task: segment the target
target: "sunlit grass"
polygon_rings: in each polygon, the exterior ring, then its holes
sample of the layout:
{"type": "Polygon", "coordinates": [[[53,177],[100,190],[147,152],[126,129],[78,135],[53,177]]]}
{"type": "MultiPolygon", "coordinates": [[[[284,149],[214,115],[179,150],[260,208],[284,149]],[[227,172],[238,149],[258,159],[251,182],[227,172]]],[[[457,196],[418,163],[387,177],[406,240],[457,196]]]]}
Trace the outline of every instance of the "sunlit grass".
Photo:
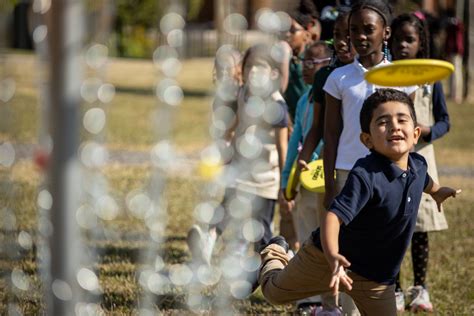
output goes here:
{"type": "MultiPolygon", "coordinates": [[[[474,106],[466,103],[461,105],[449,104],[452,127],[448,135],[434,143],[439,168],[456,167],[456,174],[449,176],[444,174],[439,178],[442,184],[464,189],[462,195],[446,203],[445,210],[450,228],[445,231],[430,234],[430,259],[428,282],[433,302],[439,315],[474,315],[474,220],[474,188],[473,169],[474,133],[470,133],[470,126],[474,120],[474,106]]],[[[138,253],[146,248],[147,230],[142,221],[132,216],[127,210],[125,200],[128,193],[134,190],[147,188],[153,170],[150,165],[128,165],[112,164],[106,166],[102,171],[108,181],[108,192],[116,201],[121,211],[117,219],[102,224],[117,233],[118,240],[103,239],[86,241],[88,246],[97,251],[97,261],[90,264],[99,272],[100,283],[104,290],[103,305],[109,315],[132,315],[141,290],[136,279],[136,272],[140,266],[138,253]]],[[[156,143],[154,115],[157,108],[157,100],[152,89],[158,78],[156,69],[151,61],[111,59],[105,79],[117,87],[116,97],[107,107],[107,130],[104,138],[108,147],[128,150],[147,150],[156,143]]],[[[178,79],[187,95],[182,103],[173,114],[171,138],[179,150],[192,155],[208,143],[209,114],[212,90],[211,74],[212,59],[197,59],[183,62],[183,70],[178,79]]],[[[3,110],[8,115],[0,118],[0,140],[8,140],[19,143],[36,143],[39,124],[37,78],[27,70],[36,68],[32,55],[9,55],[8,68],[17,85],[16,94],[3,110]]],[[[166,231],[167,238],[161,248],[166,264],[187,263],[191,258],[185,243],[186,230],[194,223],[193,209],[205,196],[205,182],[196,176],[182,177],[169,173],[164,194],[168,204],[169,219],[166,231]]],[[[0,197],[0,205],[8,207],[16,214],[17,222],[15,233],[22,230],[36,236],[37,224],[36,203],[37,187],[41,180],[41,176],[30,160],[19,160],[10,171],[0,167],[0,184],[4,193],[0,197]]],[[[32,290],[27,293],[17,293],[19,305],[24,314],[33,315],[40,313],[41,307],[37,264],[34,251],[22,251],[16,260],[12,261],[5,257],[0,258],[0,270],[8,272],[14,267],[21,269],[31,277],[32,290]]],[[[228,313],[253,314],[273,314],[290,313],[294,305],[272,306],[263,299],[262,294],[258,292],[246,300],[234,302],[228,313]]],[[[184,301],[183,290],[178,288],[164,299],[159,306],[165,315],[189,313],[183,307],[184,301]]],[[[405,288],[412,284],[413,279],[409,253],[403,262],[402,283],[405,288]]],[[[0,283],[0,314],[5,314],[7,296],[12,297],[3,278],[0,283]]],[[[186,170],[186,175],[194,175],[193,170],[186,170]]]]}
{"type": "MultiPolygon", "coordinates": [[[[177,79],[185,94],[185,98],[181,104],[172,110],[171,120],[160,117],[157,111],[163,107],[155,95],[154,88],[156,84],[161,78],[157,69],[151,61],[122,59],[111,59],[104,80],[111,83],[116,87],[116,94],[112,102],[104,107],[107,112],[107,124],[105,136],[106,145],[113,148],[148,150],[157,140],[156,127],[161,124],[170,124],[169,137],[180,151],[191,152],[203,147],[210,142],[209,131],[210,110],[211,106],[213,89],[212,80],[212,59],[200,59],[183,61],[182,71],[177,79]]],[[[0,121],[0,139],[6,139],[19,143],[33,143],[37,142],[41,116],[39,104],[38,82],[39,78],[38,74],[24,71],[36,67],[34,55],[12,55],[7,57],[9,77],[13,78],[16,83],[16,92],[13,98],[1,108],[2,117],[0,121]]]]}

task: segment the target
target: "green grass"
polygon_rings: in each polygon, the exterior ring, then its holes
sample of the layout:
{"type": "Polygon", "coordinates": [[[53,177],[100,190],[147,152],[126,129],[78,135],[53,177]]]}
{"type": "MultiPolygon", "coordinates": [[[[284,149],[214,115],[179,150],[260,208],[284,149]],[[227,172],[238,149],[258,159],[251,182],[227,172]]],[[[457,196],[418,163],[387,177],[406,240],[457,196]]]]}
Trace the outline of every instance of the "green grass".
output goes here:
{"type": "MultiPolygon", "coordinates": [[[[111,59],[104,80],[116,86],[116,94],[111,103],[104,107],[107,111],[107,126],[105,137],[108,146],[112,148],[140,149],[145,150],[150,148],[157,140],[157,127],[166,123],[170,124],[170,137],[180,151],[189,153],[203,147],[210,142],[208,125],[213,92],[212,77],[212,59],[201,59],[184,61],[182,70],[177,79],[185,94],[183,102],[172,111],[170,120],[160,117],[160,110],[164,106],[159,104],[159,99],[155,96],[153,87],[162,78],[151,61],[120,59],[111,59]]],[[[40,114],[36,75],[25,74],[24,70],[35,66],[34,56],[30,55],[8,55],[6,73],[16,81],[16,92],[10,102],[0,108],[0,138],[12,140],[21,143],[36,143],[40,126],[38,120],[40,114]]],[[[87,133],[83,131],[83,137],[90,137],[87,133]]],[[[87,108],[84,103],[83,111],[87,108]]]]}
{"type": "MultiPolygon", "coordinates": [[[[468,103],[460,105],[449,104],[452,126],[450,134],[435,143],[438,163],[441,167],[457,167],[467,172],[439,178],[442,184],[462,188],[462,194],[445,205],[446,215],[450,226],[449,230],[430,234],[430,262],[428,276],[430,291],[438,315],[474,315],[474,211],[474,180],[471,176],[473,168],[474,133],[469,133],[470,126],[474,120],[474,107],[468,103]]],[[[89,239],[86,244],[98,254],[91,268],[99,272],[100,284],[104,291],[101,301],[107,315],[129,315],[138,313],[135,309],[141,290],[135,275],[140,266],[139,253],[145,249],[147,237],[145,225],[126,211],[125,196],[132,190],[145,188],[148,184],[152,170],[150,166],[108,165],[103,171],[108,181],[110,194],[118,203],[121,213],[115,220],[104,223],[104,227],[117,232],[117,239],[89,239]]],[[[111,60],[107,75],[107,80],[117,87],[116,97],[108,107],[108,126],[106,136],[107,145],[114,148],[146,150],[156,142],[151,118],[157,107],[152,87],[158,77],[152,63],[136,60],[111,60]]],[[[183,71],[178,79],[188,96],[174,114],[172,138],[179,150],[192,154],[209,142],[208,129],[209,113],[211,98],[205,95],[212,90],[211,75],[212,61],[208,59],[185,61],[183,71]]],[[[0,108],[0,140],[8,139],[20,143],[35,143],[37,136],[38,99],[34,76],[27,75],[24,70],[34,67],[32,56],[23,54],[9,56],[8,69],[17,82],[16,96],[6,105],[0,108]]],[[[194,223],[193,210],[196,204],[203,199],[205,183],[198,178],[178,178],[170,176],[164,193],[168,203],[169,219],[161,252],[167,266],[189,262],[190,256],[185,243],[186,230],[194,223]]],[[[4,246],[9,238],[15,238],[18,232],[25,231],[35,237],[37,228],[36,213],[36,196],[41,177],[30,161],[18,161],[11,170],[0,169],[0,211],[7,207],[16,214],[16,227],[2,225],[0,220],[0,240],[4,246]]],[[[26,316],[40,314],[42,306],[40,295],[41,284],[36,273],[38,266],[33,250],[25,250],[6,257],[5,252],[0,253],[0,269],[3,273],[0,282],[0,314],[6,314],[6,302],[17,302],[20,309],[26,316]],[[13,292],[8,289],[7,278],[13,268],[21,269],[30,279],[30,290],[13,292]]],[[[234,302],[228,313],[245,314],[290,314],[294,305],[272,306],[266,302],[259,291],[246,300],[234,302]]],[[[189,314],[184,305],[183,289],[175,288],[155,302],[164,315],[189,314]]],[[[402,266],[402,283],[406,289],[413,281],[409,252],[402,266]]],[[[218,289],[210,287],[206,293],[211,297],[218,289]]]]}
{"type": "Polygon", "coordinates": [[[472,168],[474,167],[474,159],[472,159],[474,150],[474,133],[471,132],[474,119],[474,104],[470,104],[466,102],[462,104],[448,103],[448,111],[450,115],[451,124],[451,128],[448,134],[444,137],[434,142],[436,154],[439,166],[461,166],[472,168]]]}

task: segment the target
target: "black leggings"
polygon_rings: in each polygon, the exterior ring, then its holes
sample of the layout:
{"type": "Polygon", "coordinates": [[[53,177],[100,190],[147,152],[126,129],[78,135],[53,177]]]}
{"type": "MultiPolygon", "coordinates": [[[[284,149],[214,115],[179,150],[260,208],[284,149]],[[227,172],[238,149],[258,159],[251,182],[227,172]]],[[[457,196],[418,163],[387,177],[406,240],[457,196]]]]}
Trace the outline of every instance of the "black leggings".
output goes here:
{"type": "MultiPolygon", "coordinates": [[[[429,251],[428,232],[414,232],[411,243],[411,250],[413,267],[414,277],[414,285],[416,286],[420,285],[425,287],[426,277],[428,265],[429,251]]],[[[398,273],[396,281],[396,290],[401,290],[400,280],[400,276],[398,273]]]]}

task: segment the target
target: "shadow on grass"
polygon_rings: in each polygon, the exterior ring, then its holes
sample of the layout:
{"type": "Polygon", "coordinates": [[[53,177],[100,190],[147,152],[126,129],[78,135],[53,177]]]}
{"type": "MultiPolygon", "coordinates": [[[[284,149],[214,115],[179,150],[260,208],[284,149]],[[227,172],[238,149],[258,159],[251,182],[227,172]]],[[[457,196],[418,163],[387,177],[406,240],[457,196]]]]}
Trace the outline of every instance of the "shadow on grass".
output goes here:
{"type": "MultiPolygon", "coordinates": [[[[134,241],[130,242],[116,241],[95,241],[90,244],[91,247],[95,248],[100,257],[105,257],[120,258],[120,260],[126,260],[132,262],[138,262],[140,259],[140,255],[145,254],[148,250],[149,243],[145,241],[134,241]]],[[[163,243],[159,249],[159,253],[163,256],[164,261],[168,264],[182,263],[189,260],[189,254],[185,246],[183,237],[177,236],[168,238],[164,244],[163,243]]]]}
{"type": "MultiPolygon", "coordinates": [[[[123,93],[139,95],[154,95],[155,93],[154,89],[152,88],[140,88],[132,87],[116,86],[116,92],[119,93],[123,93]]],[[[211,95],[213,94],[209,91],[205,90],[190,90],[184,89],[183,92],[185,97],[206,97],[211,95]]]]}

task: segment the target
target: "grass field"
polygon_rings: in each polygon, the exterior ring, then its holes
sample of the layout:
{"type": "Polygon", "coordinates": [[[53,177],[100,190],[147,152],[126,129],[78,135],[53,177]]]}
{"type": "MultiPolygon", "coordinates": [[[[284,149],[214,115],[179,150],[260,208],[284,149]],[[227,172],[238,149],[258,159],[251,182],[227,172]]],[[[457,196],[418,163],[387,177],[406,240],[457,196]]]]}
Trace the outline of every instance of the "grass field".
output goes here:
{"type": "MultiPolygon", "coordinates": [[[[455,105],[450,103],[449,108],[453,127],[448,135],[436,143],[437,157],[440,170],[456,170],[451,174],[442,172],[440,183],[464,189],[463,194],[445,204],[446,215],[450,226],[449,230],[431,234],[430,243],[431,249],[428,281],[432,298],[438,315],[474,315],[474,209],[474,134],[469,132],[474,118],[474,104],[455,105]]],[[[138,255],[145,248],[147,238],[145,225],[126,211],[125,197],[132,190],[144,188],[149,181],[152,170],[149,165],[137,165],[109,164],[102,171],[108,181],[110,194],[116,199],[120,212],[118,218],[103,224],[109,233],[100,238],[88,240],[89,249],[95,250],[98,255],[91,268],[98,272],[103,293],[99,299],[106,313],[112,315],[128,315],[137,313],[134,309],[142,292],[135,275],[140,266],[138,255]]],[[[34,248],[26,248],[14,253],[7,253],[5,247],[9,238],[17,238],[20,232],[26,232],[35,240],[37,228],[37,191],[41,176],[30,160],[20,160],[10,169],[0,169],[0,210],[10,209],[15,215],[15,220],[3,220],[0,265],[2,276],[0,287],[0,314],[6,314],[7,302],[16,302],[25,315],[41,314],[40,282],[38,278],[34,248]],[[11,271],[23,271],[29,282],[27,290],[8,291],[11,271]]],[[[153,84],[157,79],[156,70],[151,62],[132,60],[111,60],[105,80],[114,84],[117,92],[108,109],[106,143],[111,148],[146,151],[156,142],[150,117],[156,109],[156,98],[153,91],[153,84]]],[[[185,100],[175,113],[172,138],[180,152],[193,155],[209,142],[208,125],[212,88],[211,75],[212,61],[208,59],[185,61],[182,74],[177,78],[186,94],[185,100]]],[[[0,114],[9,113],[8,120],[1,117],[0,139],[18,143],[35,143],[38,126],[38,96],[35,76],[27,75],[28,69],[34,69],[35,65],[31,55],[10,55],[7,70],[16,81],[16,93],[13,99],[0,110],[0,114]]],[[[186,231],[193,222],[193,208],[203,197],[204,182],[197,177],[181,178],[169,175],[165,193],[168,203],[169,219],[162,251],[166,265],[189,262],[190,256],[185,244],[186,231]]],[[[265,302],[258,292],[246,300],[233,302],[228,314],[290,314],[294,306],[273,306],[265,302]]],[[[190,314],[185,308],[183,290],[176,288],[167,296],[157,301],[157,308],[166,314],[190,314]]],[[[407,288],[413,280],[408,253],[402,269],[402,284],[407,288]]],[[[217,289],[209,288],[211,297],[217,289]]]]}

